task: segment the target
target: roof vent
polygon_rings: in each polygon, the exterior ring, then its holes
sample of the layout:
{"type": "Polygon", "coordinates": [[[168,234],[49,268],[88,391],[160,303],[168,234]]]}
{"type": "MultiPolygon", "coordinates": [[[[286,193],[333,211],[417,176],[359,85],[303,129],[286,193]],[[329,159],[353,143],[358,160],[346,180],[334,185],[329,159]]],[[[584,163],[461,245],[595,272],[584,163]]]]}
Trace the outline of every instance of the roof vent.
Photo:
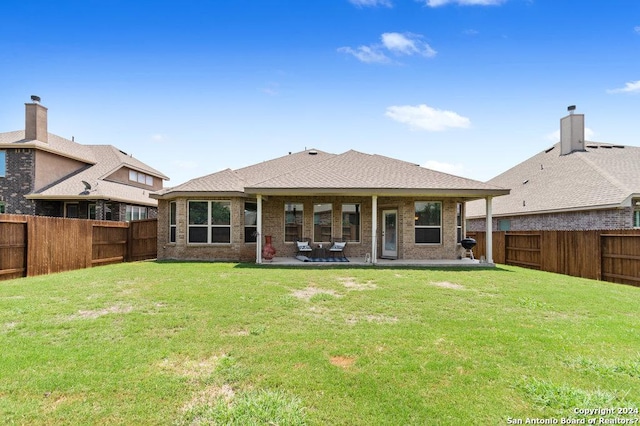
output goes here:
{"type": "Polygon", "coordinates": [[[544,151],[545,153],[549,153],[551,151],[556,147],[554,146],[551,147],[544,151]]]}
{"type": "Polygon", "coordinates": [[[310,155],[316,155],[319,153],[315,150],[311,150],[307,153],[310,155]]]}

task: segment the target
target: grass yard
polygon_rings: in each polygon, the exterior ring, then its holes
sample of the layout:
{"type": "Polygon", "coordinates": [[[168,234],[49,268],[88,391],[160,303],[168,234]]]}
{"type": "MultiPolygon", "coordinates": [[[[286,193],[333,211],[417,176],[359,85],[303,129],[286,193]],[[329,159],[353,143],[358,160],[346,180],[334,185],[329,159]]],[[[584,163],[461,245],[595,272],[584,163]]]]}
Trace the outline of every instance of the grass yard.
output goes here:
{"type": "Polygon", "coordinates": [[[156,424],[179,425],[201,424],[358,425],[447,424],[513,424],[530,419],[616,420],[635,420],[640,401],[640,288],[504,266],[491,270],[459,270],[362,267],[282,268],[232,264],[142,262],[101,267],[47,276],[0,282],[0,417],[5,424],[46,425],[73,424],[156,424]],[[610,409],[616,412],[586,413],[587,409],[610,409]]]}

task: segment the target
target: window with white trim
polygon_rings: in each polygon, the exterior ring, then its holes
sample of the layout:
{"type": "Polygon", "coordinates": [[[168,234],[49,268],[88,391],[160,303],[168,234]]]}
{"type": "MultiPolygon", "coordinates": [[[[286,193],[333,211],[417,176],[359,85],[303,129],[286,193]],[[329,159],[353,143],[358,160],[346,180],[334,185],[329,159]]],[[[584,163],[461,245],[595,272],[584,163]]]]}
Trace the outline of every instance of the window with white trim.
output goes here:
{"type": "Polygon", "coordinates": [[[244,243],[255,243],[257,240],[257,202],[253,201],[245,201],[244,214],[244,223],[245,227],[244,232],[244,243]]]}
{"type": "Polygon", "coordinates": [[[350,242],[360,242],[360,204],[342,204],[342,240],[350,242]]]}
{"type": "Polygon", "coordinates": [[[459,244],[464,237],[463,233],[464,227],[463,228],[464,220],[464,203],[456,203],[456,229],[457,241],[459,244]]]}
{"type": "Polygon", "coordinates": [[[177,221],[177,205],[175,201],[171,201],[169,204],[169,243],[176,243],[177,221]]]}
{"type": "Polygon", "coordinates": [[[134,170],[129,170],[129,180],[134,182],[141,183],[146,185],[153,186],[153,177],[140,172],[138,172],[134,170]]]}
{"type": "Polygon", "coordinates": [[[285,202],[285,210],[284,214],[285,218],[285,235],[284,242],[294,242],[302,239],[303,227],[303,203],[291,203],[285,202]]]}
{"type": "Polygon", "coordinates": [[[126,207],[126,213],[125,220],[128,222],[134,220],[142,220],[147,218],[147,207],[128,205],[126,207]]]}
{"type": "Polygon", "coordinates": [[[321,204],[314,204],[314,231],[313,240],[316,242],[332,242],[332,203],[323,203],[321,204]]]}
{"type": "Polygon", "coordinates": [[[188,201],[188,243],[212,244],[221,243],[231,243],[231,201],[188,201]]]}
{"type": "Polygon", "coordinates": [[[415,202],[415,243],[420,244],[440,244],[442,241],[442,202],[427,202],[421,201],[419,202],[415,202]]]}

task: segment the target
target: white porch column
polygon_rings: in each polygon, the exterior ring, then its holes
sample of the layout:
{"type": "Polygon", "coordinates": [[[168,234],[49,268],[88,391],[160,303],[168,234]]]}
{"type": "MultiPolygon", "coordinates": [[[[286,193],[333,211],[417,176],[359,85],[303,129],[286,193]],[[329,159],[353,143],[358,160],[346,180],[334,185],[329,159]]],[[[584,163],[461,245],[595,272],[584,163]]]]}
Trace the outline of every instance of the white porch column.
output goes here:
{"type": "Polygon", "coordinates": [[[262,261],[262,196],[258,194],[257,197],[257,214],[256,233],[257,231],[256,240],[256,263],[261,265],[262,261]]]}
{"type": "Polygon", "coordinates": [[[377,220],[377,196],[373,194],[372,199],[372,241],[371,256],[371,260],[372,264],[377,264],[377,227],[378,229],[377,220]]]}
{"type": "Polygon", "coordinates": [[[492,248],[492,197],[488,196],[486,199],[486,250],[485,248],[486,254],[486,263],[493,263],[492,248]]]}

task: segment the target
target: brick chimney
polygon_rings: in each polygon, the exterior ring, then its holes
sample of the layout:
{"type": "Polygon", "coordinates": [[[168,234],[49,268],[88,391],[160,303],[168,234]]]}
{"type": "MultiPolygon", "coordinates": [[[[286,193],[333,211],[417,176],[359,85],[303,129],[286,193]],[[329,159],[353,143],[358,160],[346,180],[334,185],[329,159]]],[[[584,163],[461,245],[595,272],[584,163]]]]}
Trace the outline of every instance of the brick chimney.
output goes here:
{"type": "Polygon", "coordinates": [[[561,119],[560,122],[561,155],[566,155],[576,151],[585,151],[584,144],[584,114],[574,114],[575,106],[576,105],[568,106],[569,115],[561,119]]]}
{"type": "Polygon", "coordinates": [[[43,142],[48,143],[47,112],[47,108],[40,104],[40,97],[33,95],[31,97],[32,103],[25,103],[26,110],[25,113],[25,139],[30,140],[37,140],[43,142]]]}

